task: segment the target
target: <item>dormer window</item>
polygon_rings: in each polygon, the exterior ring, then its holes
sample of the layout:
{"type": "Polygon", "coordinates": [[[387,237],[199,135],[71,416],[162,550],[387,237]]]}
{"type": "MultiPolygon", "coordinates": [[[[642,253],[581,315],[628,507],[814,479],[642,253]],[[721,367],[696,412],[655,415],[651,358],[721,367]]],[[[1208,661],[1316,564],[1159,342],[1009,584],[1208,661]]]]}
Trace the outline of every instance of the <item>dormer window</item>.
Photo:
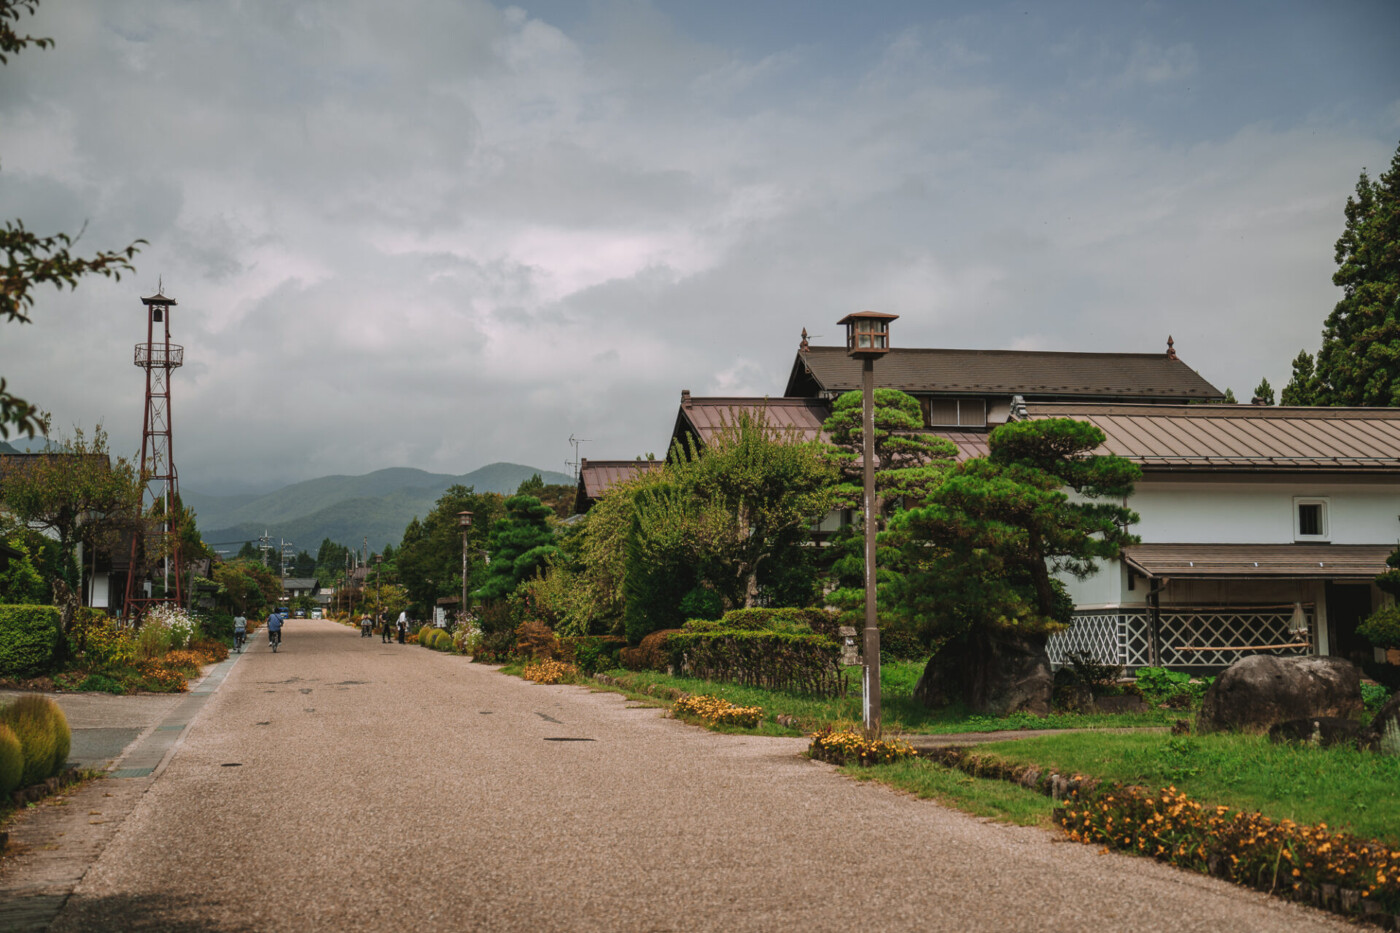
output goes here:
{"type": "Polygon", "coordinates": [[[1330,541],[1330,532],[1328,518],[1328,500],[1324,498],[1315,498],[1295,497],[1293,501],[1294,525],[1294,541],[1330,541]]]}

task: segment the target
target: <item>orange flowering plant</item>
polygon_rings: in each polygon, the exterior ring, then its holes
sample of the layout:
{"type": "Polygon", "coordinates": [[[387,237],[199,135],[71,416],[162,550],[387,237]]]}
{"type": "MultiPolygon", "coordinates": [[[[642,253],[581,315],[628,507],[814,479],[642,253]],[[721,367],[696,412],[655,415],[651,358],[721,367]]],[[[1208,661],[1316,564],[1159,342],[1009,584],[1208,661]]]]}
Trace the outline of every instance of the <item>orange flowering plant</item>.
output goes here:
{"type": "Polygon", "coordinates": [[[708,723],[720,725],[732,725],[744,728],[755,728],[761,720],[763,712],[761,707],[741,707],[721,698],[705,695],[681,696],[674,703],[673,710],[676,714],[698,718],[708,723]]]}
{"type": "Polygon", "coordinates": [[[1102,785],[1090,792],[1073,794],[1056,817],[1073,840],[1142,853],[1177,866],[1211,874],[1265,891],[1293,891],[1301,894],[1324,885],[1352,890],[1387,911],[1400,910],[1400,853],[1383,843],[1332,830],[1325,823],[1307,827],[1288,820],[1275,821],[1256,813],[1200,804],[1171,786],[1154,793],[1141,788],[1102,785]]]}
{"type": "Polygon", "coordinates": [[[916,756],[916,750],[906,742],[897,739],[889,740],[868,738],[864,733],[848,729],[837,731],[828,726],[812,735],[808,754],[814,759],[840,765],[855,763],[865,766],[889,763],[916,756]]]}

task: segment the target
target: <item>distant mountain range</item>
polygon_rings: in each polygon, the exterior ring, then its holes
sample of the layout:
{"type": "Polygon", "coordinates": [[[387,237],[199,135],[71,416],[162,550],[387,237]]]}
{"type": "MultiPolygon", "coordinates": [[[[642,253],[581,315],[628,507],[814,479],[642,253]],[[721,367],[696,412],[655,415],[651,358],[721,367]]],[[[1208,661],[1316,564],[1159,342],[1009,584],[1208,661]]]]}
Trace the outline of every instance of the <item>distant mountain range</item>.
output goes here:
{"type": "Polygon", "coordinates": [[[423,518],[446,489],[455,484],[472,487],[477,492],[513,493],[523,481],[538,473],[546,484],[574,484],[573,476],[512,463],[492,463],[462,476],[435,474],[412,468],[390,468],[359,476],[328,476],[294,484],[264,495],[211,495],[181,488],[181,499],[195,511],[202,538],[217,550],[235,552],[242,542],[256,539],[265,532],[273,538],[289,541],[294,549],[315,554],[324,538],[356,548],[367,538],[371,550],[381,550],[386,543],[398,544],[408,523],[415,517],[423,518]]]}

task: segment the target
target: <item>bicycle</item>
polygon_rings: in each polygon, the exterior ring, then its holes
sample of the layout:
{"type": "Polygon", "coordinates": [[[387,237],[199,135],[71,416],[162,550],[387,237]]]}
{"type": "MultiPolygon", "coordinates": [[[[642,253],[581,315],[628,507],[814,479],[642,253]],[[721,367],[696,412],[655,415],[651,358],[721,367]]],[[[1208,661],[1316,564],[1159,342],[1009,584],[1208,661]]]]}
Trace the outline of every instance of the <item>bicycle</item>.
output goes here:
{"type": "Polygon", "coordinates": [[[236,653],[242,653],[242,648],[246,640],[246,632],[234,632],[235,649],[236,653]]]}
{"type": "Polygon", "coordinates": [[[276,653],[281,642],[281,631],[269,631],[269,641],[273,652],[276,653]]]}

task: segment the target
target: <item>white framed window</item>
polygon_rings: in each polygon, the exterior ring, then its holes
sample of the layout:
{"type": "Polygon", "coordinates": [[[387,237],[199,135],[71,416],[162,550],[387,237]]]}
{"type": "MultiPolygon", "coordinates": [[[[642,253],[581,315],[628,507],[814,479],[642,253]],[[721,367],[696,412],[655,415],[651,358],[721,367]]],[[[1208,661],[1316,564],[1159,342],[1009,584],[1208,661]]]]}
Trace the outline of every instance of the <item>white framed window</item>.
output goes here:
{"type": "Polygon", "coordinates": [[[1328,499],[1321,497],[1294,497],[1293,505],[1294,541],[1329,541],[1330,537],[1328,499]]]}
{"type": "Polygon", "coordinates": [[[986,400],[979,398],[960,399],[932,398],[928,401],[928,427],[985,427],[987,423],[986,416],[986,400]]]}

